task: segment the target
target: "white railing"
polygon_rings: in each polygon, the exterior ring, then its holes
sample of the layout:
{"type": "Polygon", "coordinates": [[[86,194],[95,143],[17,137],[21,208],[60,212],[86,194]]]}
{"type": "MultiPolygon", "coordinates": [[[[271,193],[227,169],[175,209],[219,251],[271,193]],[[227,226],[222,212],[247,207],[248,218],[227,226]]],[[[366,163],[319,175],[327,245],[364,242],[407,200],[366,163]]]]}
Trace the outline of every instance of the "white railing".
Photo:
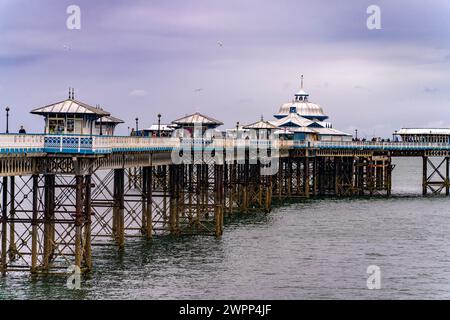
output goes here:
{"type": "Polygon", "coordinates": [[[9,153],[20,152],[42,152],[44,145],[44,136],[37,134],[0,134],[0,151],[9,153]]]}
{"type": "Polygon", "coordinates": [[[255,148],[253,147],[282,149],[303,148],[335,149],[386,150],[450,150],[450,144],[446,143],[391,142],[353,141],[304,141],[282,140],[212,139],[191,139],[121,136],[59,135],[24,134],[0,134],[0,153],[9,153],[45,152],[74,153],[91,153],[102,154],[116,152],[161,150],[168,151],[179,148],[212,149],[255,148]]]}
{"type": "Polygon", "coordinates": [[[295,141],[293,146],[304,148],[304,147],[321,148],[331,148],[354,149],[369,149],[392,150],[450,150],[450,144],[446,143],[428,143],[406,142],[388,142],[356,141],[344,141],[340,142],[334,141],[295,141]]]}
{"type": "Polygon", "coordinates": [[[94,136],[93,143],[93,150],[101,153],[101,151],[115,152],[131,150],[141,151],[150,150],[167,149],[167,150],[175,148],[179,146],[180,142],[179,138],[159,138],[119,136],[94,136]]]}

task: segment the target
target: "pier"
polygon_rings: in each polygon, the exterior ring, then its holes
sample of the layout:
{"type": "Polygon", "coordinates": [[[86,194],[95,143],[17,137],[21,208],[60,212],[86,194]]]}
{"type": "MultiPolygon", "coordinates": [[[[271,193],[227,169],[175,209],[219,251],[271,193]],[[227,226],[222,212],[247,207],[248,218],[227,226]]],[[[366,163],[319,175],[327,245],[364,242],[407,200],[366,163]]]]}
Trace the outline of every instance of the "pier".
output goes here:
{"type": "Polygon", "coordinates": [[[92,246],[113,243],[121,250],[126,250],[126,240],[129,236],[150,239],[155,236],[208,235],[219,237],[223,232],[224,216],[254,212],[269,213],[274,199],[311,198],[317,197],[389,196],[391,192],[392,157],[419,157],[423,159],[423,194],[449,194],[449,172],[450,144],[440,143],[386,142],[305,142],[259,139],[214,139],[189,141],[193,163],[174,163],[171,154],[186,149],[186,142],[179,138],[35,134],[4,134],[0,136],[1,214],[1,273],[24,271],[35,273],[63,272],[71,265],[76,265],[86,272],[93,268],[92,246]],[[278,168],[274,174],[261,174],[267,166],[257,157],[259,153],[269,154],[278,168]],[[278,154],[271,155],[275,147],[278,154]]]}
{"type": "Polygon", "coordinates": [[[113,244],[120,250],[126,250],[126,238],[138,237],[150,240],[154,237],[198,235],[220,237],[224,229],[224,218],[238,214],[270,213],[273,203],[294,199],[310,199],[327,197],[390,196],[392,187],[393,157],[419,157],[423,160],[422,195],[450,194],[449,174],[450,144],[448,131],[399,130],[402,140],[370,141],[360,140],[333,128],[320,106],[309,101],[309,94],[303,91],[303,77],[301,90],[295,94],[293,100],[281,106],[273,121],[260,120],[245,126],[239,125],[224,132],[217,129],[223,122],[196,112],[175,120],[169,125],[159,123],[149,128],[132,130],[129,136],[114,135],[116,125],[124,122],[98,106],[94,107],[75,99],[73,89],[68,90],[70,98],[30,111],[45,118],[45,127],[42,134],[10,133],[0,134],[1,220],[0,274],[5,275],[10,272],[63,273],[75,266],[88,273],[95,265],[92,246],[113,244]]]}

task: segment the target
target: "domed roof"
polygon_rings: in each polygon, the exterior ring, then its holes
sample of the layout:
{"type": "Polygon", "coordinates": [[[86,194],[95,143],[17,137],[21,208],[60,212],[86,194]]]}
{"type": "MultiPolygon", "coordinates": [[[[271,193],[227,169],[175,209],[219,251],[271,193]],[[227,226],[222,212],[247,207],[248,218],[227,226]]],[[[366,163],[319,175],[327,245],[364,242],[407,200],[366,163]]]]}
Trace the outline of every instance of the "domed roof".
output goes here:
{"type": "Polygon", "coordinates": [[[296,114],[307,119],[312,120],[316,119],[322,121],[328,118],[324,113],[323,109],[318,105],[314,103],[309,102],[309,94],[304,90],[303,85],[303,74],[301,77],[301,87],[299,91],[295,93],[293,101],[288,103],[283,104],[280,108],[279,113],[273,116],[279,119],[287,116],[292,113],[296,114]]]}
{"type": "Polygon", "coordinates": [[[302,117],[308,118],[309,119],[313,118],[317,118],[321,120],[328,118],[324,113],[323,108],[318,105],[314,103],[307,101],[296,101],[294,102],[286,103],[281,106],[278,113],[274,116],[279,117],[283,117],[287,116],[291,113],[295,113],[302,117]]]}

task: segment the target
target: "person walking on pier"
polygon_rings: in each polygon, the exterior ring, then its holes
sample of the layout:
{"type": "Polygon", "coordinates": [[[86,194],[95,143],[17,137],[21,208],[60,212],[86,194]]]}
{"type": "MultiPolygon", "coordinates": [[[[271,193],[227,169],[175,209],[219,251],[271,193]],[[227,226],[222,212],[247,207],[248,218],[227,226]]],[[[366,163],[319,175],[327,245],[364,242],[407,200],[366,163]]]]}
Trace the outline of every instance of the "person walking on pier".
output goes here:
{"type": "Polygon", "coordinates": [[[18,133],[21,134],[26,134],[26,130],[24,129],[23,125],[21,125],[18,133]]]}

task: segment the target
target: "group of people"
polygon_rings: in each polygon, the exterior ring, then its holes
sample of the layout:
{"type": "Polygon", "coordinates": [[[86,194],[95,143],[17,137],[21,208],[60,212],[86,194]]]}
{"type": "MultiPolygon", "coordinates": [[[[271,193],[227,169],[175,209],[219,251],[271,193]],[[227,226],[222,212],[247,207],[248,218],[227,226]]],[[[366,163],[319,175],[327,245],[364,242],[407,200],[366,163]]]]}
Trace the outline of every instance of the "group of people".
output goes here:
{"type": "MultiPolygon", "coordinates": [[[[387,138],[389,139],[381,139],[373,138],[372,137],[371,142],[391,142],[391,139],[387,138]]],[[[352,138],[352,141],[355,142],[365,142],[368,141],[364,138],[362,139],[356,138],[352,138]]],[[[397,138],[396,140],[395,138],[394,142],[398,142],[397,138]]]]}

